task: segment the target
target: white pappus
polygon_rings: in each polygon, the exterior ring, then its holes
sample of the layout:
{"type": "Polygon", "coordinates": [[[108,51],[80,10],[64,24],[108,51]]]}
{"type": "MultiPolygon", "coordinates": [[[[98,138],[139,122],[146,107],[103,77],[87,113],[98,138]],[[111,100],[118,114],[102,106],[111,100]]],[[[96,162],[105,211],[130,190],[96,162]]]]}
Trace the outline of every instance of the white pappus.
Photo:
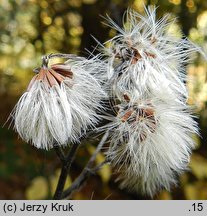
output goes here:
{"type": "Polygon", "coordinates": [[[192,134],[198,134],[198,128],[190,109],[186,103],[188,96],[186,85],[185,86],[186,77],[183,65],[190,61],[190,54],[201,50],[193,44],[186,38],[180,39],[169,33],[168,29],[175,20],[170,20],[168,15],[156,20],[156,8],[145,8],[146,15],[143,16],[130,9],[126,13],[126,25],[122,28],[117,25],[112,19],[108,18],[109,26],[117,30],[118,34],[108,41],[108,47],[104,48],[105,63],[107,64],[107,72],[100,77],[109,82],[107,87],[115,100],[115,105],[113,108],[117,111],[114,117],[105,117],[112,122],[100,129],[109,129],[111,132],[109,148],[106,154],[109,159],[118,172],[119,176],[118,179],[122,188],[128,188],[134,191],[153,196],[162,189],[170,190],[171,186],[176,184],[178,175],[187,170],[190,159],[191,152],[194,147],[194,142],[192,138],[192,134]]]}
{"type": "Polygon", "coordinates": [[[64,146],[72,142],[77,142],[81,136],[85,133],[87,129],[94,127],[98,121],[99,117],[96,111],[103,108],[102,107],[99,101],[106,96],[99,83],[91,74],[96,67],[94,67],[95,59],[93,61],[82,58],[72,58],[74,59],[61,64],[54,64],[49,67],[44,65],[39,69],[38,73],[34,76],[29,85],[27,90],[21,97],[10,116],[14,119],[14,128],[19,134],[21,138],[27,142],[31,142],[35,147],[49,150],[56,145],[64,146]]]}
{"type": "Polygon", "coordinates": [[[118,171],[119,175],[118,180],[121,180],[121,187],[126,187],[134,191],[143,193],[152,196],[160,190],[165,189],[170,190],[170,186],[176,183],[176,179],[177,175],[188,169],[188,164],[190,160],[191,151],[194,147],[194,143],[191,137],[192,133],[198,133],[197,124],[193,119],[189,111],[189,108],[181,103],[176,102],[168,98],[168,102],[165,97],[161,98],[155,97],[153,96],[152,98],[146,97],[131,100],[127,99],[126,103],[119,104],[118,109],[117,116],[111,118],[112,122],[106,127],[111,131],[110,146],[107,152],[107,155],[112,164],[118,171]]]}
{"type": "Polygon", "coordinates": [[[105,79],[110,81],[113,88],[112,94],[121,99],[122,94],[127,91],[132,92],[137,91],[140,95],[144,92],[148,91],[163,82],[167,82],[169,86],[178,97],[185,100],[188,94],[183,81],[185,81],[186,77],[183,65],[191,60],[191,54],[201,50],[186,38],[179,38],[168,31],[170,27],[175,21],[175,19],[170,19],[170,15],[166,15],[160,19],[156,19],[156,9],[153,7],[145,8],[146,15],[143,16],[132,10],[128,10],[125,15],[126,21],[123,28],[119,27],[111,18],[107,17],[108,25],[117,31],[119,33],[104,44],[108,44],[107,48],[104,48],[103,55],[107,57],[106,62],[108,65],[108,69],[105,75],[105,79]]]}

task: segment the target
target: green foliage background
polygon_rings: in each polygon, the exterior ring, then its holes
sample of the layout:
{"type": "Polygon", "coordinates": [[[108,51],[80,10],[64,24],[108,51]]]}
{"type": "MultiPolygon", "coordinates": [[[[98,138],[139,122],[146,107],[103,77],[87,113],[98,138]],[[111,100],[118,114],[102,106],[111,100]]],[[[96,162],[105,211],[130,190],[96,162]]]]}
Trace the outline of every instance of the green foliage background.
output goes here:
{"type": "MultiPolygon", "coordinates": [[[[87,55],[87,49],[92,51],[97,44],[90,35],[95,36],[100,42],[104,42],[116,33],[102,23],[101,15],[109,14],[118,23],[122,23],[122,15],[127,7],[131,7],[142,13],[144,5],[155,4],[159,6],[158,11],[159,16],[170,11],[174,17],[178,17],[178,25],[173,26],[172,31],[180,29],[195,42],[207,50],[207,1],[201,0],[150,0],[146,1],[134,0],[23,0],[0,0],[0,123],[2,127],[20,96],[25,90],[29,81],[33,75],[32,69],[40,65],[42,54],[58,52],[73,53],[83,56],[87,55]]],[[[53,151],[47,152],[36,149],[20,140],[17,134],[7,129],[8,125],[0,128],[0,199],[50,199],[54,191],[59,172],[59,162],[53,151]]],[[[189,104],[194,105],[201,131],[201,137],[194,137],[198,148],[194,151],[190,165],[192,170],[181,176],[179,187],[173,188],[171,193],[164,191],[157,195],[154,199],[207,199],[207,80],[207,64],[197,55],[195,63],[187,66],[187,72],[190,78],[188,85],[190,94],[189,104]]],[[[114,181],[115,177],[110,167],[106,166],[97,175],[90,179],[81,190],[73,194],[73,199],[148,199],[128,192],[119,190],[117,185],[114,181]]],[[[76,177],[83,167],[87,159],[93,151],[97,141],[95,137],[92,142],[88,143],[79,151],[78,156],[73,165],[71,174],[68,178],[66,187],[70,185],[71,181],[76,177]]],[[[101,153],[97,159],[97,163],[104,159],[101,153]]]]}

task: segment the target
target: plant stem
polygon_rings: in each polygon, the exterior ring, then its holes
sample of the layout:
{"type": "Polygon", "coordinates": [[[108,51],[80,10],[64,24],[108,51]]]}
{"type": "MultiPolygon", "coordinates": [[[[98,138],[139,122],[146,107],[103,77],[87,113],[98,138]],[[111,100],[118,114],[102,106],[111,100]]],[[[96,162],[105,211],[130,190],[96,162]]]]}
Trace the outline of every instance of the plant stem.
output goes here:
{"type": "Polygon", "coordinates": [[[63,151],[60,147],[54,147],[54,151],[55,150],[57,155],[62,163],[64,163],[66,159],[66,157],[63,151]]]}
{"type": "Polygon", "coordinates": [[[95,151],[89,160],[87,164],[81,173],[68,189],[63,192],[62,198],[64,199],[69,198],[72,193],[76,190],[80,188],[87,180],[87,179],[98,171],[104,164],[108,162],[107,160],[106,160],[95,167],[93,168],[92,166],[95,160],[98,153],[100,152],[108,137],[109,132],[107,131],[102,138],[97,147],[95,151]]]}
{"type": "Polygon", "coordinates": [[[67,177],[68,173],[70,169],[71,165],[76,153],[79,146],[78,144],[73,144],[67,156],[66,155],[65,157],[63,152],[60,148],[56,148],[56,152],[62,163],[61,173],[59,178],[55,193],[53,199],[57,199],[55,200],[61,199],[63,191],[67,177]]]}
{"type": "Polygon", "coordinates": [[[80,175],[77,178],[68,189],[63,192],[62,198],[65,199],[70,198],[71,194],[76,190],[77,190],[86,182],[89,177],[95,174],[98,170],[102,168],[103,165],[107,163],[107,161],[105,161],[101,163],[94,168],[91,169],[86,167],[87,168],[84,168],[80,175]]]}

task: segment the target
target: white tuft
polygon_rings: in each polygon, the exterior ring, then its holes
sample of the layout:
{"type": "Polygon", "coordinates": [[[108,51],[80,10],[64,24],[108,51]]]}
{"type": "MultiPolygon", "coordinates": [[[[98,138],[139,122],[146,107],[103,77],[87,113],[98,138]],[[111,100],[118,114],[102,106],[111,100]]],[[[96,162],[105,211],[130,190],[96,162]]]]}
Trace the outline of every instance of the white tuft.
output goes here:
{"type": "Polygon", "coordinates": [[[169,190],[172,185],[176,184],[177,180],[177,176],[187,169],[194,143],[191,135],[198,132],[197,125],[192,116],[189,108],[186,104],[188,97],[188,93],[185,84],[186,78],[184,65],[190,62],[191,54],[201,50],[185,38],[178,38],[167,30],[175,20],[171,20],[169,14],[156,20],[156,8],[145,9],[146,15],[143,16],[130,9],[126,13],[126,22],[121,29],[112,19],[107,18],[110,27],[114,28],[118,32],[117,35],[107,42],[108,46],[104,50],[103,56],[105,59],[104,64],[107,64],[107,72],[101,74],[102,79],[106,81],[106,88],[115,100],[115,106],[113,107],[117,112],[115,117],[107,117],[112,122],[100,129],[110,129],[111,133],[110,145],[107,154],[108,158],[112,161],[112,165],[116,167],[119,174],[118,180],[121,181],[121,187],[123,187],[152,196],[163,188],[169,190]]]}
{"type": "Polygon", "coordinates": [[[127,91],[136,92],[141,95],[146,92],[157,86],[161,83],[166,83],[176,96],[185,100],[188,95],[184,82],[186,80],[185,69],[184,65],[191,60],[191,54],[197,51],[201,52],[200,48],[196,46],[185,37],[179,38],[171,33],[168,29],[175,21],[175,19],[171,19],[169,13],[160,19],[156,19],[156,11],[154,7],[145,9],[147,15],[143,16],[132,10],[128,10],[125,15],[126,21],[123,28],[119,27],[111,18],[108,18],[109,26],[117,30],[118,34],[107,42],[108,47],[104,49],[104,56],[108,56],[105,61],[108,65],[107,73],[105,73],[105,80],[109,80],[110,84],[113,88],[112,94],[122,100],[121,96],[127,91]]]}
{"type": "Polygon", "coordinates": [[[66,71],[72,71],[72,78],[65,77],[63,81],[59,84],[53,79],[52,81],[54,85],[48,87],[48,80],[33,79],[31,86],[29,86],[28,91],[23,94],[14,109],[11,115],[14,119],[14,126],[21,138],[27,142],[31,142],[35,147],[45,149],[52,149],[55,145],[64,146],[72,142],[78,142],[81,136],[85,134],[88,129],[94,128],[100,118],[96,111],[103,108],[100,103],[105,94],[100,85],[100,84],[92,74],[94,70],[93,65],[94,61],[84,60],[68,62],[59,66],[66,71]]]}
{"type": "Polygon", "coordinates": [[[112,163],[118,170],[120,175],[118,180],[122,180],[121,187],[127,187],[132,190],[153,196],[157,192],[162,189],[170,190],[170,186],[176,183],[176,176],[187,169],[190,158],[191,152],[194,147],[194,143],[191,137],[192,133],[198,133],[196,123],[192,118],[187,107],[169,100],[168,102],[159,98],[153,97],[153,99],[146,98],[135,101],[128,104],[121,104],[117,115],[112,123],[108,126],[111,131],[110,147],[107,154],[112,163]],[[129,118],[125,117],[129,111],[133,111],[129,118]],[[142,113],[144,109],[146,113],[142,113]]]}

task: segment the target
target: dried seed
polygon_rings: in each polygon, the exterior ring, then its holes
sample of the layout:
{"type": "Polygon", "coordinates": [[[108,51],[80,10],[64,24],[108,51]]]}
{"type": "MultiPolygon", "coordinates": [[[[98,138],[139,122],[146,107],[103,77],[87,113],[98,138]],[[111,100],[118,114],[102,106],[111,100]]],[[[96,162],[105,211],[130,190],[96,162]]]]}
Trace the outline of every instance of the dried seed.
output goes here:
{"type": "Polygon", "coordinates": [[[148,52],[145,52],[145,54],[149,57],[156,58],[156,55],[148,52]]]}
{"type": "Polygon", "coordinates": [[[27,88],[27,91],[29,91],[32,87],[34,83],[37,79],[38,78],[38,74],[34,76],[30,82],[27,88]]]}
{"type": "Polygon", "coordinates": [[[56,79],[54,77],[49,71],[46,75],[48,81],[50,86],[51,87],[55,85],[58,85],[58,83],[56,79]]]}
{"type": "Polygon", "coordinates": [[[58,73],[62,75],[71,79],[72,79],[73,75],[73,72],[69,69],[67,69],[63,66],[65,65],[59,64],[53,64],[55,65],[51,65],[51,68],[58,73]]]}
{"type": "Polygon", "coordinates": [[[59,84],[65,80],[65,77],[60,74],[56,72],[52,69],[49,69],[49,71],[58,82],[59,84]]]}
{"type": "Polygon", "coordinates": [[[126,94],[123,95],[123,96],[126,102],[130,102],[130,97],[126,94]]]}
{"type": "Polygon", "coordinates": [[[38,74],[37,80],[43,80],[46,74],[45,75],[46,70],[42,68],[41,68],[38,74]]]}
{"type": "Polygon", "coordinates": [[[121,120],[122,122],[126,122],[132,114],[134,111],[135,110],[130,109],[132,110],[127,111],[122,117],[121,120]]]}

